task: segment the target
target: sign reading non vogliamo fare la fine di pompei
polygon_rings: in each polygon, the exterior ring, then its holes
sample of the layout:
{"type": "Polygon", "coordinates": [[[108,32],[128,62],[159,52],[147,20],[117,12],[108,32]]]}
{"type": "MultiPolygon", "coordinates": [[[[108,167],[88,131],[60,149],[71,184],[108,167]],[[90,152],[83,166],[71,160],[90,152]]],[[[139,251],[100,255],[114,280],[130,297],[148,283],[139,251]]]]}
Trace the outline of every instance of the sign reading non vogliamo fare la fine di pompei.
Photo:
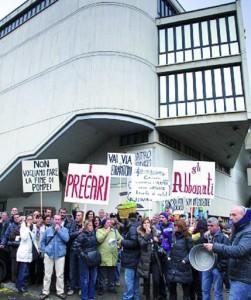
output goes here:
{"type": "Polygon", "coordinates": [[[172,197],[198,198],[213,199],[215,192],[215,162],[195,161],[190,161],[176,160],[173,162],[172,185],[172,197]]]}
{"type": "Polygon", "coordinates": [[[70,163],[68,169],[66,185],[65,190],[65,196],[64,201],[68,202],[86,204],[99,204],[104,205],[108,204],[110,193],[110,185],[111,167],[106,165],[82,164],[78,164],[70,163]]]}
{"type": "Polygon", "coordinates": [[[35,192],[43,192],[58,191],[60,190],[59,183],[59,174],[58,159],[44,159],[42,160],[32,160],[22,161],[22,168],[23,190],[24,193],[35,192]]]}

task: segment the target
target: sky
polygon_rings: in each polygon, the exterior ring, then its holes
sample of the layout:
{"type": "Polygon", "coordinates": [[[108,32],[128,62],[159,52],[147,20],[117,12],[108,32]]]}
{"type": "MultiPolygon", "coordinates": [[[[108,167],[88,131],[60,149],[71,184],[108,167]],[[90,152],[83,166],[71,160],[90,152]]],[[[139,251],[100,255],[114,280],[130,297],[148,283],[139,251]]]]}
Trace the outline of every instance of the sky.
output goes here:
{"type": "MultiPolygon", "coordinates": [[[[198,9],[213,6],[219,5],[231,2],[234,2],[234,0],[183,0],[179,0],[180,4],[183,6],[186,11],[198,9]]],[[[251,6],[251,0],[239,0],[237,1],[241,1],[243,17],[244,21],[244,25],[246,32],[246,39],[247,53],[251,53],[251,20],[250,16],[251,6]]],[[[0,20],[17,7],[27,1],[21,0],[0,0],[0,20]]],[[[251,75],[251,58],[249,54],[247,58],[248,60],[249,78],[251,75]]],[[[147,1],[154,1],[152,0],[144,0],[147,1]]]]}

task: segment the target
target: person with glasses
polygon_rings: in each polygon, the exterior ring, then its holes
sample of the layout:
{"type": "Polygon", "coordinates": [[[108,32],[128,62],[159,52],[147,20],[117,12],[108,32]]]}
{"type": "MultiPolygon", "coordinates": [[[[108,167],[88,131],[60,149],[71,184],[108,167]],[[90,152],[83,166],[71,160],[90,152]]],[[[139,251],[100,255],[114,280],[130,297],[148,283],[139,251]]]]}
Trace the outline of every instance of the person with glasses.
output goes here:
{"type": "MultiPolygon", "coordinates": [[[[211,300],[211,289],[214,285],[214,300],[223,300],[223,278],[224,274],[227,270],[227,259],[222,256],[223,255],[218,255],[215,264],[212,269],[202,272],[202,288],[203,300],[211,300]]],[[[228,245],[230,240],[226,237],[221,230],[218,219],[214,217],[212,217],[207,220],[208,231],[204,234],[204,238],[206,242],[211,243],[215,242],[221,244],[228,245]]]]}

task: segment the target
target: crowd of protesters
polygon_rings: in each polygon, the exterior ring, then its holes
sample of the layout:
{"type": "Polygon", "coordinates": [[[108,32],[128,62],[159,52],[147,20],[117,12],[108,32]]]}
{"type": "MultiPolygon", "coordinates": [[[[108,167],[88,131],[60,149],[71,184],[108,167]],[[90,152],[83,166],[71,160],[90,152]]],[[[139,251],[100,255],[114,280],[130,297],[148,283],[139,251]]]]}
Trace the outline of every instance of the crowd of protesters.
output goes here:
{"type": "Polygon", "coordinates": [[[223,300],[224,289],[229,293],[229,300],[251,300],[251,210],[238,206],[231,210],[229,224],[224,224],[221,218],[211,217],[207,219],[201,218],[192,222],[181,216],[173,216],[170,209],[155,215],[151,218],[142,216],[138,213],[130,213],[127,219],[121,219],[118,214],[108,213],[101,208],[97,216],[93,211],[73,211],[70,219],[65,208],[61,208],[54,216],[51,209],[46,209],[42,216],[39,211],[34,211],[31,215],[21,216],[16,208],[11,209],[10,216],[5,212],[1,213],[0,228],[0,248],[8,249],[11,262],[11,280],[16,283],[17,290],[21,293],[27,292],[27,282],[34,284],[43,284],[40,299],[45,299],[50,295],[51,283],[55,279],[56,296],[63,299],[79,292],[81,300],[91,300],[96,298],[96,292],[101,298],[104,293],[116,294],[121,278],[121,266],[123,270],[124,282],[123,300],[157,299],[166,299],[173,300],[178,299],[177,292],[177,284],[182,286],[184,300],[193,300],[197,299],[210,300],[213,293],[216,300],[223,300]],[[203,244],[204,248],[217,254],[214,266],[210,270],[201,272],[193,269],[189,261],[189,253],[192,247],[198,244],[203,244]]]}

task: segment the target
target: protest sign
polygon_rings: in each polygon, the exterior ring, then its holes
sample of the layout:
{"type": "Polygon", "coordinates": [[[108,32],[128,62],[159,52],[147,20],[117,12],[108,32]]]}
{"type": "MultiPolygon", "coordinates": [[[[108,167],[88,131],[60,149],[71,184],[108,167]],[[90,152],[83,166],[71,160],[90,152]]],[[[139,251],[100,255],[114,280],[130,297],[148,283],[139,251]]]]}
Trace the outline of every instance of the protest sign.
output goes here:
{"type": "Polygon", "coordinates": [[[64,201],[67,202],[77,203],[84,204],[99,204],[104,205],[108,204],[110,192],[110,181],[111,167],[106,165],[79,164],[74,164],[70,163],[68,169],[65,191],[65,196],[64,201]]]}
{"type": "Polygon", "coordinates": [[[151,167],[152,165],[152,149],[145,149],[135,152],[135,164],[136,166],[151,167]]]}
{"type": "Polygon", "coordinates": [[[173,162],[172,185],[172,198],[179,198],[184,197],[189,199],[190,204],[186,203],[186,205],[191,206],[206,206],[205,204],[211,203],[207,199],[213,199],[215,191],[215,162],[193,161],[187,161],[177,160],[173,162]]]}
{"type": "Polygon", "coordinates": [[[60,190],[59,185],[59,174],[58,159],[45,159],[43,160],[32,160],[22,161],[22,168],[23,190],[24,193],[35,192],[45,192],[58,191],[60,190]]]}
{"type": "Polygon", "coordinates": [[[128,177],[132,175],[132,168],[135,163],[135,154],[123,153],[108,153],[107,156],[107,165],[111,166],[111,176],[114,177],[128,177]]]}
{"type": "Polygon", "coordinates": [[[134,167],[131,180],[131,191],[130,198],[146,207],[146,202],[151,201],[163,201],[167,199],[169,194],[168,168],[143,167],[134,167]]]}

